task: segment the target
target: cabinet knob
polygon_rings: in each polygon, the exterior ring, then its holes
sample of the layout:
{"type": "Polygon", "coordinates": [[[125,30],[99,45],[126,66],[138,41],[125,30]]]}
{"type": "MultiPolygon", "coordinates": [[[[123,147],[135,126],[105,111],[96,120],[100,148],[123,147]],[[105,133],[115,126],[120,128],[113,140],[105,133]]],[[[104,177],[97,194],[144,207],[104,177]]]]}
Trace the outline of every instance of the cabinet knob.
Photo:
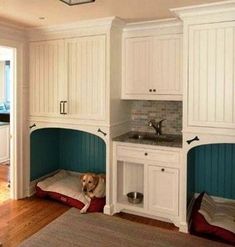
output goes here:
{"type": "Polygon", "coordinates": [[[153,89],[153,92],[156,92],[156,89],[153,89]]]}
{"type": "Polygon", "coordinates": [[[146,156],[149,154],[147,153],[143,154],[146,156]]]}
{"type": "Polygon", "coordinates": [[[149,89],[149,92],[152,92],[152,89],[149,89]]]}
{"type": "Polygon", "coordinates": [[[166,170],[163,168],[160,170],[163,172],[166,170]]]}

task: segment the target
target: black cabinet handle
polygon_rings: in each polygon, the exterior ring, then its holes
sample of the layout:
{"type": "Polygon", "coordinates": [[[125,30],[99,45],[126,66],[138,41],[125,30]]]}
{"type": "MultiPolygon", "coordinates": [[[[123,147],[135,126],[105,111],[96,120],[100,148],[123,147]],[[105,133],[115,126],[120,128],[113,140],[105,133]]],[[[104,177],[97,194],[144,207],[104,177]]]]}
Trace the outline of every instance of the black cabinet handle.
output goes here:
{"type": "Polygon", "coordinates": [[[37,126],[36,125],[35,123],[29,127],[31,129],[37,126]]]}
{"type": "Polygon", "coordinates": [[[149,92],[152,92],[152,89],[149,89],[149,92]]]}
{"type": "Polygon", "coordinates": [[[153,92],[156,92],[156,89],[153,89],[153,92]]]}
{"type": "Polygon", "coordinates": [[[65,108],[65,107],[67,103],[67,101],[63,101],[63,114],[66,115],[67,113],[66,109],[65,108]]]}
{"type": "Polygon", "coordinates": [[[185,141],[189,144],[191,144],[191,142],[195,141],[199,141],[199,140],[198,136],[193,137],[195,138],[185,141]]]}
{"type": "Polygon", "coordinates": [[[107,133],[103,132],[100,128],[96,131],[102,133],[105,137],[107,135],[107,133]]]}
{"type": "Polygon", "coordinates": [[[149,153],[145,153],[145,156],[149,155],[147,154],[149,153]]]}
{"type": "Polygon", "coordinates": [[[163,172],[166,170],[163,168],[160,170],[163,172]]]}
{"type": "Polygon", "coordinates": [[[60,114],[63,114],[63,101],[60,101],[60,114]]]}

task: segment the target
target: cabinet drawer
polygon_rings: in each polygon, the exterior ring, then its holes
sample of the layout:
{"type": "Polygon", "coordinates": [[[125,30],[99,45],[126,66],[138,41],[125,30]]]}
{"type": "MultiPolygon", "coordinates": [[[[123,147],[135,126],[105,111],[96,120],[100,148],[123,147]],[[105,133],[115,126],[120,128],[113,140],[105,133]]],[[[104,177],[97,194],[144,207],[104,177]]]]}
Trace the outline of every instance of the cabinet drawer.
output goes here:
{"type": "Polygon", "coordinates": [[[167,163],[174,163],[178,164],[179,162],[180,156],[178,152],[167,151],[163,150],[155,150],[139,148],[134,148],[122,146],[117,146],[117,157],[126,157],[138,159],[143,159],[151,161],[155,161],[167,163]]]}

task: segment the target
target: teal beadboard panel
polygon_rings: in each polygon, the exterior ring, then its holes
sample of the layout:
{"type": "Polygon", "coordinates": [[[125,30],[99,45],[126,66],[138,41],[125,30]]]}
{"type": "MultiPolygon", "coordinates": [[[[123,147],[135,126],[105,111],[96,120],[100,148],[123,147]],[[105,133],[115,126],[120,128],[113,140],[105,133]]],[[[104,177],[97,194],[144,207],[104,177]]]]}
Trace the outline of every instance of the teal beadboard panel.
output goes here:
{"type": "Polygon", "coordinates": [[[221,197],[232,199],[235,199],[235,144],[212,144],[196,147],[188,152],[188,200],[194,189],[194,192],[199,193],[205,191],[211,195],[221,197]]]}
{"type": "Polygon", "coordinates": [[[99,137],[86,132],[79,131],[75,130],[51,128],[49,129],[42,129],[34,131],[31,135],[31,142],[30,165],[31,171],[30,177],[31,181],[45,175],[58,169],[62,169],[80,172],[86,172],[105,173],[106,169],[106,146],[104,141],[99,137]]]}
{"type": "Polygon", "coordinates": [[[42,130],[37,130],[31,133],[30,140],[30,179],[31,181],[59,169],[59,135],[59,130],[57,129],[40,129],[42,130]]]}
{"type": "Polygon", "coordinates": [[[105,173],[106,169],[106,146],[103,140],[97,136],[85,132],[67,129],[68,130],[60,130],[60,168],[63,169],[80,172],[86,172],[105,173]]]}

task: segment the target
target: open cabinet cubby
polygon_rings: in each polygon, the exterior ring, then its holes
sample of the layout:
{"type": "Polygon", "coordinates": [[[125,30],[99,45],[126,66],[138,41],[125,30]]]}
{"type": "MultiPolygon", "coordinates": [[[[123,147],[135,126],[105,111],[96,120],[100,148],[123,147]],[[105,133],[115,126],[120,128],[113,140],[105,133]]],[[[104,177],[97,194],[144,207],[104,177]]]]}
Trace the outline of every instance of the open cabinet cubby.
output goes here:
{"type": "Polygon", "coordinates": [[[125,204],[127,206],[132,207],[143,208],[144,206],[144,198],[142,202],[137,204],[131,203],[128,200],[127,194],[130,192],[139,192],[143,194],[144,194],[144,164],[139,164],[130,162],[122,161],[118,161],[117,164],[117,203],[121,204],[125,204]]]}

